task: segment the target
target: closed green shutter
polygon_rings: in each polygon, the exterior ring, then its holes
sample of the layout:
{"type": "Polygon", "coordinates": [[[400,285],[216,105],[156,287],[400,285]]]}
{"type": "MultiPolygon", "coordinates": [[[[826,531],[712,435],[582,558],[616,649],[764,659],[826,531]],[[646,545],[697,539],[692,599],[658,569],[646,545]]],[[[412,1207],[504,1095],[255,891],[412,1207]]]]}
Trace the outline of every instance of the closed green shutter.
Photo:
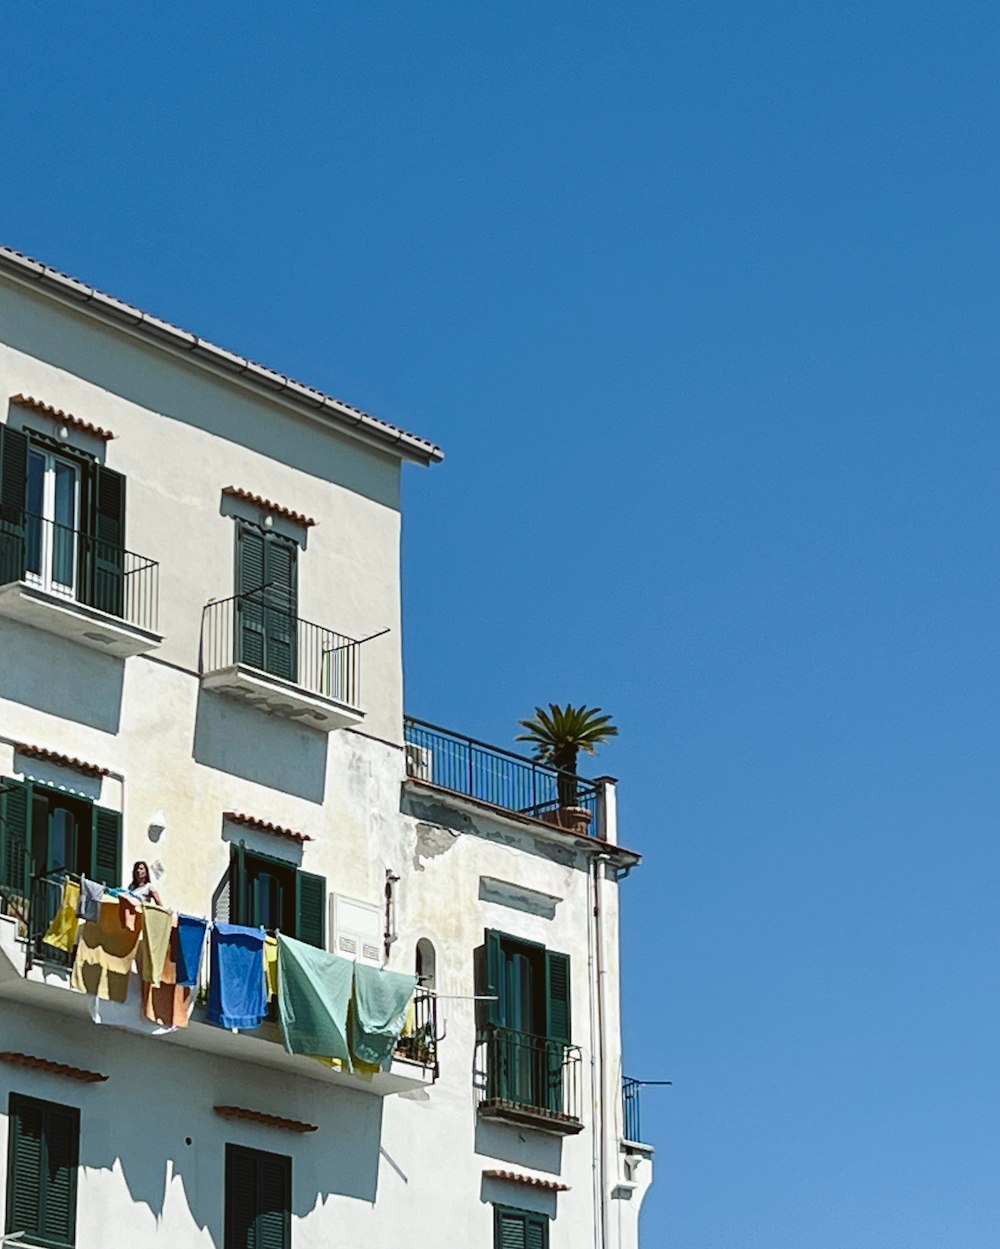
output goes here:
{"type": "Polygon", "coordinates": [[[267,592],[266,644],[267,652],[266,670],[274,675],[293,682],[297,679],[296,637],[297,633],[297,605],[296,546],[277,535],[272,534],[267,537],[265,548],[265,577],[270,586],[267,592]]]}
{"type": "Polygon", "coordinates": [[[483,992],[490,999],[486,1004],[486,1012],[487,1024],[498,1025],[505,1022],[503,1013],[502,992],[503,963],[500,932],[494,930],[485,930],[486,964],[486,981],[483,992]]]}
{"type": "Polygon", "coordinates": [[[74,1245],[75,1235],[79,1138],[79,1110],[10,1094],[10,1132],[8,1178],[7,1232],[23,1231],[30,1241],[54,1249],[74,1245]]]}
{"type": "Polygon", "coordinates": [[[0,887],[21,897],[28,897],[32,867],[29,851],[30,837],[31,783],[3,777],[0,781],[0,887]]]}
{"type": "Polygon", "coordinates": [[[542,1216],[529,1214],[526,1218],[526,1249],[548,1249],[548,1220],[542,1216]]]}
{"type": "Polygon", "coordinates": [[[321,948],[325,948],[325,920],[327,893],[325,877],[304,872],[300,870],[296,872],[296,939],[321,948]]]}
{"type": "Polygon", "coordinates": [[[546,951],[546,1005],[547,1039],[568,1043],[571,1039],[570,964],[569,956],[551,951],[546,951]]]}
{"type": "Polygon", "coordinates": [[[83,542],[87,565],[83,579],[85,602],[118,618],[124,614],[124,567],[126,478],[119,473],[100,465],[95,465],[89,493],[89,514],[86,521],[88,541],[83,542]]]}
{"type": "Polygon", "coordinates": [[[239,523],[237,527],[236,591],[237,597],[235,618],[237,633],[236,660],[263,671],[265,661],[265,648],[264,644],[265,626],[264,594],[265,576],[264,537],[260,529],[245,523],[239,523]]]}
{"type": "Polygon", "coordinates": [[[25,522],[28,440],[22,432],[3,425],[0,429],[0,584],[6,584],[23,579],[25,566],[25,522]]]}
{"type": "Polygon", "coordinates": [[[227,921],[234,924],[250,925],[250,903],[248,878],[246,870],[244,843],[231,845],[229,877],[229,910],[227,921]]]}
{"type": "Polygon", "coordinates": [[[119,887],[122,883],[122,818],[119,812],[96,806],[93,808],[90,865],[87,877],[111,887],[119,887]]]}
{"type": "Polygon", "coordinates": [[[290,1249],[291,1184],[291,1159],[285,1156],[247,1149],[230,1144],[226,1146],[225,1249],[290,1249]]]}

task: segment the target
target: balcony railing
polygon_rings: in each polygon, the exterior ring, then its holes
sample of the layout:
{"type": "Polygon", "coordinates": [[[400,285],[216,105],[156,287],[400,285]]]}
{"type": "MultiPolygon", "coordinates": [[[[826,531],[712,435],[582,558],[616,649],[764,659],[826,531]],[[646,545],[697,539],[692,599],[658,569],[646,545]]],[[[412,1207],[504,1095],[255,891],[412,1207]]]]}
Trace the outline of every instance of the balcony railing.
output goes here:
{"type": "Polygon", "coordinates": [[[477,1040],[475,1080],[478,1108],[482,1115],[538,1125],[571,1132],[580,1130],[582,1054],[577,1046],[491,1024],[479,1032],[477,1040]]]}
{"type": "Polygon", "coordinates": [[[597,826],[599,785],[595,783],[516,754],[407,716],[404,722],[407,771],[409,776],[498,807],[559,825],[568,825],[562,816],[566,811],[583,809],[591,815],[591,831],[599,833],[597,826]]]}
{"type": "Polygon", "coordinates": [[[202,675],[241,665],[289,683],[309,692],[353,708],[360,706],[359,642],[329,629],[303,620],[283,609],[262,601],[260,594],[251,593],[211,602],[204,608],[200,658],[202,675]]]}
{"type": "Polygon", "coordinates": [[[396,1056],[432,1069],[436,1080],[438,1072],[438,1062],[437,1045],[438,1040],[437,1019],[437,995],[428,991],[418,989],[415,995],[413,1028],[407,1035],[401,1036],[396,1046],[396,1056]]]}
{"type": "Polygon", "coordinates": [[[144,631],[156,632],[158,619],[159,566],[156,561],[95,537],[79,529],[61,525],[38,515],[24,513],[14,517],[0,517],[0,585],[22,582],[60,598],[88,606],[144,631]]]}
{"type": "Polygon", "coordinates": [[[631,1077],[623,1077],[622,1084],[623,1114],[623,1131],[625,1140],[635,1143],[643,1143],[640,1112],[641,1108],[640,1095],[643,1087],[665,1087],[670,1085],[672,1081],[656,1080],[642,1080],[631,1077]]]}

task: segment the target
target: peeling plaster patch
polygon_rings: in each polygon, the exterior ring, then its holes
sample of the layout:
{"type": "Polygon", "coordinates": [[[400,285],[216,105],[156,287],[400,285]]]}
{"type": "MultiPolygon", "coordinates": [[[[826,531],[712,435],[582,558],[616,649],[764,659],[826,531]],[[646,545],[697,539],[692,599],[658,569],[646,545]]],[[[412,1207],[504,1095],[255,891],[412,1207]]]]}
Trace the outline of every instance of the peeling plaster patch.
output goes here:
{"type": "Polygon", "coordinates": [[[564,899],[520,885],[483,875],[480,879],[479,894],[480,900],[497,903],[547,919],[554,919],[557,904],[564,899]]]}
{"type": "Polygon", "coordinates": [[[424,870],[421,860],[434,858],[447,852],[456,842],[459,834],[453,831],[434,824],[424,823],[418,823],[416,827],[416,847],[414,859],[415,870],[424,870]]]}

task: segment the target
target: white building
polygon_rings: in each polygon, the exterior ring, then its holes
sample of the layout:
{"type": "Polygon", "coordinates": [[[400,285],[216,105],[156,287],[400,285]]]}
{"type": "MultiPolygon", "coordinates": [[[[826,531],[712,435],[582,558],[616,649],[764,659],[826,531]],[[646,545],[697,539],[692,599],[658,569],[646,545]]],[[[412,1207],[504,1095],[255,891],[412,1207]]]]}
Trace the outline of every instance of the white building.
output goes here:
{"type": "Polygon", "coordinates": [[[614,781],[583,783],[578,800],[593,822],[558,809],[553,774],[518,757],[404,717],[400,624],[400,473],[403,465],[441,459],[436,446],[183,331],[9,250],[0,250],[0,1108],[0,1211],[16,1245],[87,1249],[118,1239],[134,1247],[257,1249],[387,1249],[426,1239],[443,1249],[625,1249],[638,1243],[638,1209],[651,1179],[652,1153],[623,1124],[618,933],[619,882],[639,858],[618,844],[614,781]],[[364,1078],[285,1051],[276,1022],[236,1033],[208,1022],[199,1002],[187,1027],[167,1031],[141,1017],[135,972],[124,1003],[103,1001],[71,988],[69,958],[40,940],[70,876],[128,885],[134,860],[149,862],[164,905],[189,914],[275,929],[348,957],[421,974],[414,1025],[381,1071],[364,1078]]]}

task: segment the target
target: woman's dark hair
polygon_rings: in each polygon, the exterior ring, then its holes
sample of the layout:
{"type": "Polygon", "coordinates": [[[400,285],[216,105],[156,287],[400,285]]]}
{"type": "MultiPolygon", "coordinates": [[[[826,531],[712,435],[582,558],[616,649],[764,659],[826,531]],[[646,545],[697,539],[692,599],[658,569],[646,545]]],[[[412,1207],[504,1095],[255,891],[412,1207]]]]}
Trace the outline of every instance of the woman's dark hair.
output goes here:
{"type": "Polygon", "coordinates": [[[141,883],[152,884],[151,875],[148,863],[142,860],[134,862],[132,873],[132,878],[129,888],[135,888],[141,883]],[[146,873],[144,882],[138,881],[138,870],[140,866],[144,868],[146,873]]]}

